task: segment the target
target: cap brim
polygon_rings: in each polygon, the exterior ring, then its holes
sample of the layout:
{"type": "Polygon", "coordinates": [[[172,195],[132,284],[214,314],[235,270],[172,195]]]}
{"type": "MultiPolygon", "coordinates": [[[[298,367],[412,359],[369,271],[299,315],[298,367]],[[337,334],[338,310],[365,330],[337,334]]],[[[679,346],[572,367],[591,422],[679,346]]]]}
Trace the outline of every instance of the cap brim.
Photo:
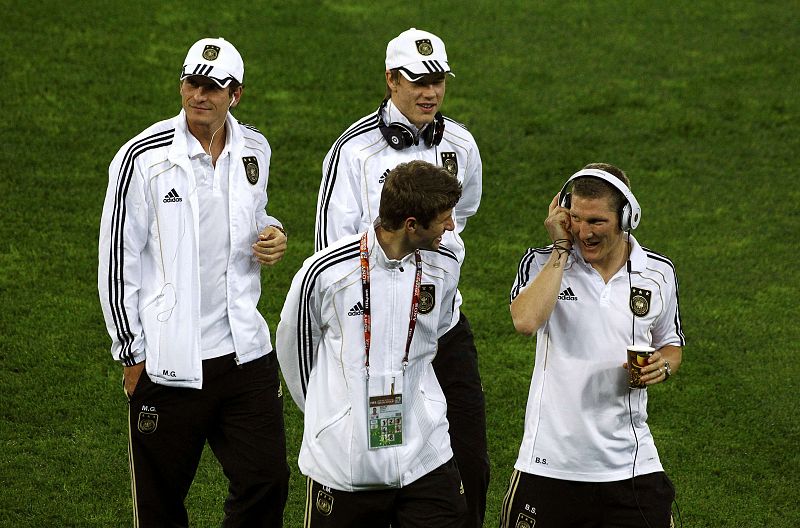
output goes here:
{"type": "Polygon", "coordinates": [[[234,76],[217,67],[212,67],[206,64],[188,64],[184,65],[181,73],[180,80],[193,76],[201,76],[206,77],[214,81],[220,88],[225,88],[233,81],[240,82],[235,79],[234,76]],[[213,73],[213,75],[209,75],[209,73],[213,73]]]}
{"type": "Polygon", "coordinates": [[[454,73],[451,71],[448,63],[443,61],[423,61],[397,68],[408,81],[415,82],[427,75],[441,73],[448,74],[455,77],[454,73]]]}

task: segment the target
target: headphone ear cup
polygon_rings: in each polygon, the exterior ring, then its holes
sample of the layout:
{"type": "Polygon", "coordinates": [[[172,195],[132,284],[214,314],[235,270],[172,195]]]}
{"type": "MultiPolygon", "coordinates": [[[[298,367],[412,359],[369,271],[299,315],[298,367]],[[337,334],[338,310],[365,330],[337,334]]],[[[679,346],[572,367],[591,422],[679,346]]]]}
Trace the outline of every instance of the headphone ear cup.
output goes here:
{"type": "Polygon", "coordinates": [[[379,124],[379,128],[384,138],[391,147],[396,150],[402,150],[414,144],[414,139],[413,134],[407,127],[400,123],[393,123],[389,125],[379,124]]]}
{"type": "Polygon", "coordinates": [[[426,128],[423,134],[423,138],[426,146],[428,147],[437,146],[441,143],[445,127],[445,122],[441,113],[437,112],[434,117],[434,121],[426,128]]]}
{"type": "Polygon", "coordinates": [[[435,127],[433,122],[427,127],[426,127],[422,135],[423,142],[428,147],[432,146],[432,143],[434,139],[435,133],[435,127]]]}
{"type": "Polygon", "coordinates": [[[627,231],[631,229],[631,223],[632,209],[630,204],[626,203],[623,207],[621,211],[620,227],[623,231],[627,231]]]}
{"type": "Polygon", "coordinates": [[[560,206],[569,209],[571,206],[571,193],[567,192],[564,192],[560,200],[560,206]]]}

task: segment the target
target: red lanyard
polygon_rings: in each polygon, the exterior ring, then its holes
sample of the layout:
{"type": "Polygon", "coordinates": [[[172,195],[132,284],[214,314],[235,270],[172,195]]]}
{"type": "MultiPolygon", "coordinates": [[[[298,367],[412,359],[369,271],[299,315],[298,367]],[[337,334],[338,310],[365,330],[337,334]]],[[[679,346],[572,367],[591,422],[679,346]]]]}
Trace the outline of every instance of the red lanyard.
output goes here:
{"type": "MultiPolygon", "coordinates": [[[[363,307],[363,313],[365,348],[367,377],[369,377],[369,359],[371,335],[370,281],[369,272],[369,253],[367,241],[367,232],[361,236],[360,247],[360,255],[363,307]]],[[[415,250],[415,265],[416,269],[410,313],[410,318],[404,357],[402,362],[404,371],[408,363],[409,353],[419,311],[420,290],[422,274],[422,263],[419,250],[415,250]]]]}

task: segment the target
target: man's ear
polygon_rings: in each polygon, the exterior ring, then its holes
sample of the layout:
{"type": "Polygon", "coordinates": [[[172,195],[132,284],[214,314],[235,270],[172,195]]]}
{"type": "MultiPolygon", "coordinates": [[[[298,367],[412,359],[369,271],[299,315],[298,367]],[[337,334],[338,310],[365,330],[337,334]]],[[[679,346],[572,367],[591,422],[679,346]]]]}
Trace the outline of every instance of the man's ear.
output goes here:
{"type": "Polygon", "coordinates": [[[415,217],[407,217],[404,222],[404,226],[405,230],[411,232],[416,231],[418,224],[418,223],[415,217]]]}

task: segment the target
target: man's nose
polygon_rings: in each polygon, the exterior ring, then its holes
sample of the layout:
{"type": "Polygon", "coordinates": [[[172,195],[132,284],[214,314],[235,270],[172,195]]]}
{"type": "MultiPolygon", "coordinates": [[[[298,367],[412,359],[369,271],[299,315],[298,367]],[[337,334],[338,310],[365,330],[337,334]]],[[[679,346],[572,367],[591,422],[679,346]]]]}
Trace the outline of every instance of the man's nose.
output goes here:
{"type": "Polygon", "coordinates": [[[436,96],[436,92],[433,84],[428,84],[423,86],[422,94],[426,97],[432,98],[436,96]]]}

